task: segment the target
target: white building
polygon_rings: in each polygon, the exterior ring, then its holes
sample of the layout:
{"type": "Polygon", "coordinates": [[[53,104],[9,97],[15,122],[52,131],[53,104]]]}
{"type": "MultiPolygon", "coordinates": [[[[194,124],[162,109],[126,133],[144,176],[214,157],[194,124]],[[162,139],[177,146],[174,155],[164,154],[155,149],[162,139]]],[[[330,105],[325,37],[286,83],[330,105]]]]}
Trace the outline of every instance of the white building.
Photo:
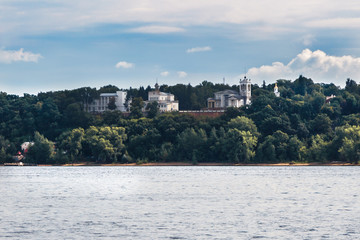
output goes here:
{"type": "Polygon", "coordinates": [[[211,109],[218,109],[230,107],[240,107],[242,106],[251,104],[251,80],[247,78],[246,79],[246,75],[243,80],[240,80],[239,92],[232,90],[227,90],[216,92],[214,98],[208,98],[208,108],[211,109]]]}
{"type": "Polygon", "coordinates": [[[122,111],[123,112],[127,111],[126,107],[125,105],[127,92],[123,91],[118,91],[115,93],[104,93],[100,94],[100,98],[95,100],[90,104],[89,105],[87,110],[90,112],[103,112],[107,110],[109,110],[109,103],[113,100],[116,106],[116,110],[122,111]]]}
{"type": "Polygon", "coordinates": [[[278,89],[277,82],[276,84],[275,82],[274,93],[276,97],[280,97],[280,93],[278,89]]]}
{"type": "Polygon", "coordinates": [[[175,98],[173,94],[162,92],[160,92],[159,87],[159,86],[156,82],[155,87],[155,91],[152,91],[148,92],[148,101],[145,101],[145,110],[147,105],[148,104],[155,101],[158,103],[159,111],[162,112],[178,111],[179,109],[179,104],[177,100],[175,100],[175,98]]]}

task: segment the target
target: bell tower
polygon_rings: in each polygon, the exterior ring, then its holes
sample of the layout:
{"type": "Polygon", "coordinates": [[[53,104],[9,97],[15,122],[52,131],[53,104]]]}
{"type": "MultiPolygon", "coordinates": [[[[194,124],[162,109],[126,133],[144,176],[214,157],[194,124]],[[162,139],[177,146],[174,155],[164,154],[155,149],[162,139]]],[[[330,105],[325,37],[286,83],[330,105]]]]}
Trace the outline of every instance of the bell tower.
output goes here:
{"type": "Polygon", "coordinates": [[[274,93],[276,97],[280,97],[280,92],[278,90],[277,82],[276,84],[275,82],[274,93]]]}
{"type": "Polygon", "coordinates": [[[251,79],[246,78],[246,76],[244,76],[244,79],[240,80],[240,94],[241,96],[244,100],[244,104],[251,104],[251,79]]]}

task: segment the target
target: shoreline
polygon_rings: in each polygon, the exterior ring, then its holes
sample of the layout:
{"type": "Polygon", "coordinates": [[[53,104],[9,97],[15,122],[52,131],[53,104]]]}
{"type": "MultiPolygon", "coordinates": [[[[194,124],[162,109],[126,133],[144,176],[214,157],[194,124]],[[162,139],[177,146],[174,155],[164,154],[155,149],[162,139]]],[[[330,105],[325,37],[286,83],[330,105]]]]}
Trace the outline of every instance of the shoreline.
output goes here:
{"type": "Polygon", "coordinates": [[[317,162],[311,163],[278,163],[270,164],[272,163],[245,164],[241,164],[219,163],[199,163],[195,165],[187,162],[164,162],[148,163],[138,164],[134,163],[130,163],[120,164],[122,163],[104,164],[91,163],[83,162],[85,163],[64,164],[60,165],[52,164],[40,164],[36,166],[40,166],[81,166],[79,167],[87,166],[91,167],[92,166],[115,166],[124,167],[128,166],[147,167],[156,166],[154,167],[161,166],[195,166],[193,167],[200,166],[360,166],[359,164],[343,163],[315,163],[317,162]]]}

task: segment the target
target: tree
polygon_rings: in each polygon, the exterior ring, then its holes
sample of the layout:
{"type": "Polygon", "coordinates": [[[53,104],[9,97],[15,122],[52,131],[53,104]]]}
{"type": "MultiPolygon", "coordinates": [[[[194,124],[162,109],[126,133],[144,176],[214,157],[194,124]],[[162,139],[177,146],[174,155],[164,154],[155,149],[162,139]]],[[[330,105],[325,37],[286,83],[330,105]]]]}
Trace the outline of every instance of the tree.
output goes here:
{"type": "Polygon", "coordinates": [[[295,80],[293,84],[294,88],[293,90],[294,90],[296,94],[304,95],[308,93],[309,93],[310,86],[312,86],[314,84],[312,80],[312,79],[307,78],[301,75],[300,75],[298,79],[295,80]]]}
{"type": "Polygon", "coordinates": [[[338,149],[339,157],[342,161],[354,163],[358,163],[360,160],[360,126],[354,126],[347,125],[336,128],[336,136],[333,142],[332,146],[334,149],[338,149]]]}
{"type": "Polygon", "coordinates": [[[206,143],[207,139],[207,136],[204,130],[200,128],[197,132],[192,128],[187,128],[187,129],[179,134],[177,138],[178,148],[177,150],[178,160],[183,161],[190,161],[194,160],[194,153],[197,162],[200,162],[205,160],[204,158],[204,154],[200,154],[205,152],[206,143]]]}
{"type": "Polygon", "coordinates": [[[41,103],[37,118],[36,120],[37,124],[37,130],[40,131],[53,139],[57,136],[58,132],[59,124],[59,122],[62,116],[61,115],[57,107],[57,106],[51,98],[47,98],[42,102],[41,103]]]}
{"type": "Polygon", "coordinates": [[[130,137],[128,145],[128,151],[129,153],[134,159],[139,160],[143,160],[158,161],[159,153],[161,145],[161,136],[158,130],[156,129],[149,129],[151,130],[146,130],[143,134],[139,135],[135,135],[130,137]]]}
{"type": "Polygon", "coordinates": [[[345,90],[347,90],[347,91],[352,93],[356,93],[358,89],[358,85],[357,85],[356,81],[353,80],[349,78],[347,78],[346,83],[345,90]]]}
{"type": "Polygon", "coordinates": [[[144,105],[143,99],[140,97],[136,98],[133,98],[131,103],[130,112],[130,116],[133,118],[141,118],[143,116],[142,109],[144,105]]]}
{"type": "Polygon", "coordinates": [[[252,135],[249,131],[241,131],[235,128],[229,130],[225,135],[225,137],[222,143],[222,153],[225,158],[228,162],[239,163],[248,163],[252,160],[255,155],[255,148],[257,144],[257,137],[252,135]]]}
{"type": "Polygon", "coordinates": [[[150,102],[146,107],[146,110],[148,110],[148,115],[146,115],[150,118],[152,118],[156,117],[159,112],[158,102],[156,101],[152,101],[154,102],[150,102]]]}
{"type": "Polygon", "coordinates": [[[342,109],[342,113],[345,115],[356,113],[358,112],[359,108],[359,104],[360,100],[358,95],[349,93],[350,92],[345,92],[343,96],[345,100],[341,104],[342,109]]]}
{"type": "Polygon", "coordinates": [[[358,114],[352,114],[344,116],[343,115],[341,121],[341,125],[347,125],[345,124],[351,125],[355,125],[360,126],[360,113],[356,113],[358,114]]]}
{"type": "MultiPolygon", "coordinates": [[[[82,88],[81,88],[74,90],[76,93],[76,99],[78,99],[80,98],[82,103],[84,104],[85,111],[88,112],[89,110],[89,104],[99,97],[99,93],[96,90],[96,88],[84,87],[82,88]]],[[[100,91],[101,93],[101,89],[102,89],[101,87],[100,91]]]]}
{"type": "Polygon", "coordinates": [[[264,162],[271,163],[282,162],[299,161],[302,157],[301,153],[301,149],[303,145],[296,137],[290,137],[284,132],[278,130],[271,135],[267,136],[263,142],[259,144],[259,146],[256,152],[256,162],[264,162]]]}
{"type": "Polygon", "coordinates": [[[159,160],[163,162],[166,162],[174,159],[173,154],[174,150],[174,146],[173,144],[169,142],[166,142],[161,145],[159,153],[159,160]]]}
{"type": "Polygon", "coordinates": [[[335,85],[332,83],[328,84],[321,84],[322,87],[324,92],[324,95],[327,96],[335,95],[336,96],[338,95],[340,91],[339,87],[335,85]]]}
{"type": "Polygon", "coordinates": [[[301,118],[299,114],[291,114],[290,118],[291,124],[291,128],[295,130],[295,134],[298,138],[303,139],[307,138],[309,134],[309,131],[306,125],[302,119],[301,118]]]}
{"type": "Polygon", "coordinates": [[[313,112],[316,114],[320,113],[320,111],[323,106],[325,102],[325,96],[323,94],[319,93],[314,93],[312,97],[310,99],[310,103],[312,107],[313,112]]]}
{"type": "Polygon", "coordinates": [[[0,135],[0,163],[4,163],[10,160],[11,158],[11,156],[8,151],[9,150],[11,145],[10,141],[5,139],[4,137],[0,135]]]}
{"type": "Polygon", "coordinates": [[[108,125],[114,125],[119,124],[122,119],[123,119],[123,115],[121,111],[116,110],[114,111],[106,111],[102,114],[102,118],[103,124],[108,125]]]}
{"type": "Polygon", "coordinates": [[[61,152],[58,154],[62,154],[68,156],[68,158],[71,162],[75,162],[81,158],[82,156],[82,144],[84,137],[84,129],[80,128],[76,128],[78,129],[74,129],[71,131],[65,132],[60,135],[57,140],[58,144],[58,150],[61,152]]]}
{"type": "Polygon", "coordinates": [[[233,129],[235,128],[241,131],[248,131],[253,135],[258,137],[259,135],[257,128],[254,122],[250,119],[246,117],[242,116],[237,116],[239,117],[234,118],[229,121],[227,125],[228,125],[229,129],[233,129]]]}
{"type": "Polygon", "coordinates": [[[94,157],[97,162],[102,163],[110,163],[115,162],[121,159],[126,149],[124,143],[128,136],[125,133],[125,128],[121,127],[98,127],[92,126],[85,131],[84,141],[85,149],[89,157],[90,156],[94,157]]]}
{"type": "Polygon", "coordinates": [[[332,122],[330,118],[325,114],[318,114],[311,122],[310,120],[311,131],[312,133],[319,134],[324,134],[328,135],[332,134],[332,130],[331,126],[332,122]]]}
{"type": "Polygon", "coordinates": [[[54,143],[46,138],[38,132],[35,132],[34,139],[34,145],[32,145],[29,149],[26,158],[28,159],[25,161],[29,162],[41,164],[50,164],[54,163],[53,159],[54,155],[54,143]]]}
{"type": "Polygon", "coordinates": [[[153,120],[155,129],[158,129],[165,143],[166,142],[170,142],[174,143],[175,142],[178,135],[186,129],[189,128],[199,127],[199,124],[197,120],[192,116],[186,114],[172,113],[165,113],[160,115],[159,115],[153,120]]]}
{"type": "Polygon", "coordinates": [[[264,119],[263,120],[260,125],[259,127],[260,131],[263,135],[264,136],[270,135],[274,133],[279,130],[288,134],[292,134],[295,132],[291,127],[290,121],[287,115],[283,114],[278,117],[271,117],[264,119]]]}
{"type": "Polygon", "coordinates": [[[115,97],[111,97],[109,100],[108,107],[109,110],[115,110],[117,107],[115,101],[115,97]]]}
{"type": "Polygon", "coordinates": [[[102,87],[101,87],[98,92],[101,93],[115,93],[115,92],[120,90],[119,88],[113,85],[107,85],[102,87]]]}
{"type": "Polygon", "coordinates": [[[304,144],[295,136],[294,136],[289,139],[287,149],[287,157],[289,161],[298,161],[302,160],[302,149],[304,146],[304,144]]]}
{"type": "Polygon", "coordinates": [[[320,162],[324,163],[329,161],[329,151],[330,142],[329,142],[325,140],[323,135],[317,135],[311,137],[311,145],[306,152],[306,157],[307,161],[314,162],[320,162]]]}
{"type": "Polygon", "coordinates": [[[272,136],[267,136],[263,142],[259,144],[259,145],[256,151],[256,159],[255,157],[256,162],[261,163],[276,163],[277,161],[275,147],[272,141],[272,136]]]}
{"type": "Polygon", "coordinates": [[[221,117],[222,119],[226,121],[230,121],[229,120],[237,117],[240,116],[240,112],[238,108],[234,107],[227,107],[225,110],[224,116],[223,114],[221,117]]]}
{"type": "Polygon", "coordinates": [[[81,104],[77,103],[72,103],[67,106],[64,112],[64,121],[67,127],[79,127],[86,128],[93,122],[92,115],[88,114],[90,113],[84,112],[81,108],[81,104]]]}

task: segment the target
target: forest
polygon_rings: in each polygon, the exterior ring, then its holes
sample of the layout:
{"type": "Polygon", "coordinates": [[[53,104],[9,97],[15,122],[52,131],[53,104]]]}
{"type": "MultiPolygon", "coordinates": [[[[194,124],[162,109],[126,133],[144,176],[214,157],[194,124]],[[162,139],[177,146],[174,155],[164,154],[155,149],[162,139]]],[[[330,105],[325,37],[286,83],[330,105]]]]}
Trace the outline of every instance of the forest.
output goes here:
{"type": "MultiPolygon", "coordinates": [[[[360,86],[352,79],[345,80],[345,89],[332,84],[315,83],[311,78],[300,76],[295,80],[276,80],[281,96],[277,98],[273,92],[274,84],[252,85],[252,104],[241,108],[227,108],[224,114],[217,118],[203,117],[194,117],[180,112],[166,113],[159,113],[156,103],[152,104],[145,115],[141,110],[143,101],[147,99],[147,94],[151,87],[146,87],[124,89],[132,99],[129,116],[117,111],[107,111],[102,114],[92,114],[84,111],[84,106],[98,97],[100,93],[114,92],[120,88],[109,84],[99,89],[88,87],[76,89],[40,93],[36,95],[25,94],[20,96],[0,92],[0,163],[11,162],[14,155],[21,150],[20,145],[24,142],[34,142],[27,152],[24,162],[39,164],[59,164],[83,162],[100,163],[111,163],[188,162],[195,164],[206,162],[237,164],[258,163],[307,162],[327,163],[332,162],[346,162],[358,164],[360,160],[360,86]],[[326,100],[332,94],[333,98],[326,100]]],[[[206,80],[195,86],[180,84],[172,86],[162,85],[159,90],[174,94],[179,103],[180,110],[198,110],[206,107],[206,100],[216,92],[227,89],[238,90],[238,85],[214,84],[206,80]]]]}

